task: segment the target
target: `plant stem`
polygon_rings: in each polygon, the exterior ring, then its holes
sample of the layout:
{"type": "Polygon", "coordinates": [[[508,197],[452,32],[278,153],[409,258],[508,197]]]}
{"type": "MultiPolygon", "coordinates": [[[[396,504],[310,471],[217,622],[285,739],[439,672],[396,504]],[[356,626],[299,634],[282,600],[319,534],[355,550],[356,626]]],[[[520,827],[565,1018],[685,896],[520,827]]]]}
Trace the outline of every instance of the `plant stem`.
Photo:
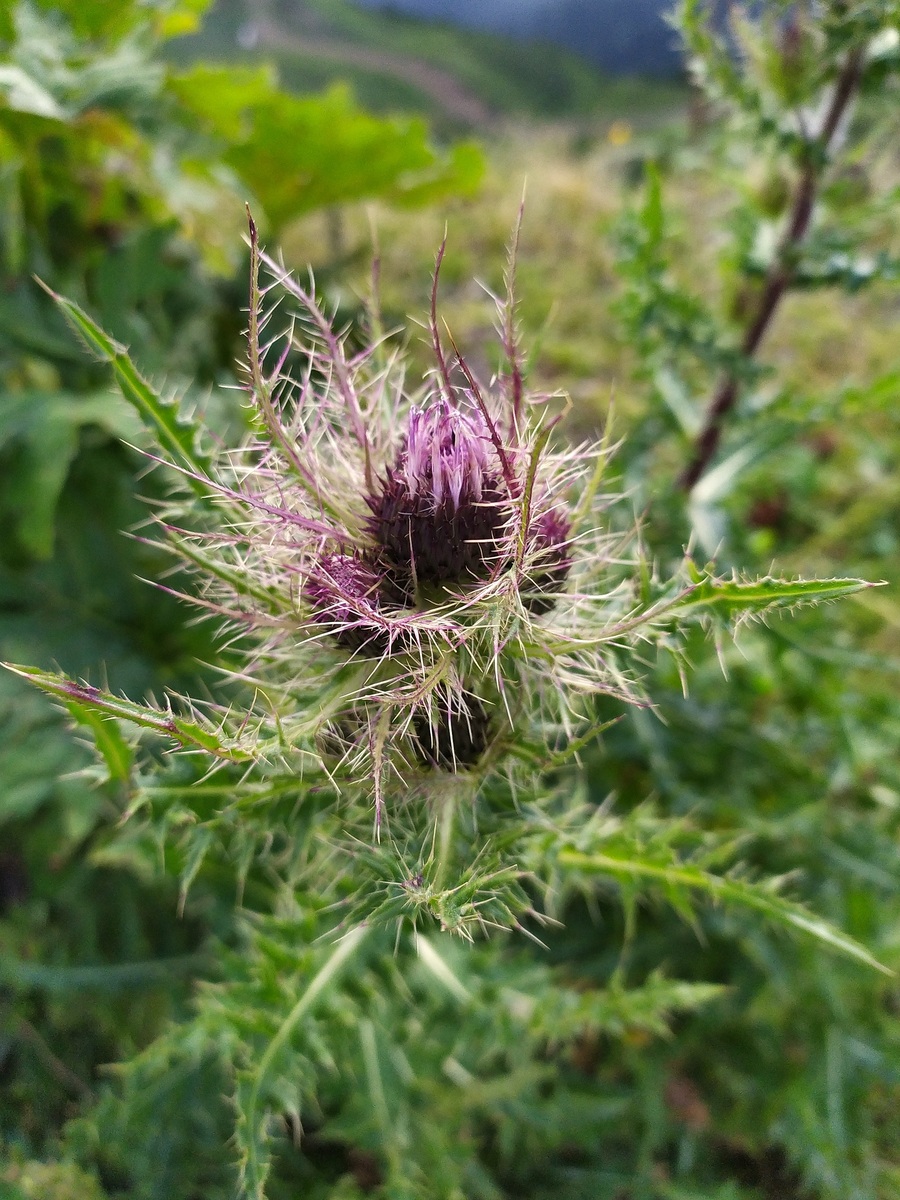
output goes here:
{"type": "Polygon", "coordinates": [[[437,862],[434,874],[433,887],[435,892],[440,892],[443,888],[446,880],[451,858],[456,824],[456,816],[458,800],[457,790],[454,786],[448,789],[442,800],[442,808],[438,836],[437,862]]]}
{"type": "MultiPolygon", "coordinates": [[[[774,262],[767,275],[757,304],[741,342],[741,352],[748,359],[755,355],[782,299],[791,284],[793,270],[791,258],[808,231],[822,171],[822,163],[861,78],[865,48],[857,46],[849,53],[837,79],[829,106],[818,136],[808,140],[806,158],[791,206],[789,220],[774,262]]],[[[704,425],[695,442],[692,457],[679,482],[684,491],[690,491],[706,471],[720,443],[725,422],[737,403],[741,380],[732,372],[723,378],[708,407],[704,425]]]]}

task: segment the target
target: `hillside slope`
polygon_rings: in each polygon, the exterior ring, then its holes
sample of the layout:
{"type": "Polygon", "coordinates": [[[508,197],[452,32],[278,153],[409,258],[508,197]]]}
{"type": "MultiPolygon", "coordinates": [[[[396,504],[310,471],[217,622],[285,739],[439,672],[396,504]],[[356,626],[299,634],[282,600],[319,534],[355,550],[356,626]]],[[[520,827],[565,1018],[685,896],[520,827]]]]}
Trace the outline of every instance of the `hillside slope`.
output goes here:
{"type": "Polygon", "coordinates": [[[285,83],[297,92],[315,91],[337,80],[348,80],[361,102],[373,110],[419,112],[446,126],[479,126],[502,114],[548,118],[637,116],[662,111],[683,95],[679,84],[609,78],[572,53],[545,42],[525,41],[360,7],[345,0],[268,0],[217,0],[198,35],[181,40],[172,50],[177,59],[204,57],[262,57],[277,62],[285,83]]]}

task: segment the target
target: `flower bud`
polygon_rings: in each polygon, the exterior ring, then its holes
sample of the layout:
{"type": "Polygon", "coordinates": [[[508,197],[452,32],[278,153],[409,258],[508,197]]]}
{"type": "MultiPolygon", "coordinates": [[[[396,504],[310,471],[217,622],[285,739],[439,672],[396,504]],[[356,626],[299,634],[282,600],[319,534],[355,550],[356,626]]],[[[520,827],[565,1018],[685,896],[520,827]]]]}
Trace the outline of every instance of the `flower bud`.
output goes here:
{"type": "Polygon", "coordinates": [[[380,550],[379,562],[388,578],[389,590],[405,603],[411,602],[417,584],[446,584],[488,579],[495,563],[509,516],[508,499],[500,466],[486,422],[478,410],[464,412],[443,399],[426,409],[411,409],[406,439],[393,468],[388,469],[381,493],[367,500],[373,515],[368,526],[380,550]]]}
{"type": "Polygon", "coordinates": [[[430,715],[423,711],[416,713],[413,722],[413,738],[417,754],[425,765],[453,771],[476,764],[486,750],[490,733],[490,720],[482,702],[470,693],[464,696],[441,689],[434,695],[434,711],[430,715]]]}
{"type": "Polygon", "coordinates": [[[322,557],[307,579],[302,593],[311,608],[313,619],[330,629],[337,643],[343,648],[369,656],[379,657],[389,652],[391,637],[379,610],[381,578],[369,564],[354,556],[339,554],[329,554],[322,557]]]}
{"type": "Polygon", "coordinates": [[[564,584],[572,565],[570,534],[570,521],[567,515],[557,507],[546,511],[535,520],[533,531],[534,560],[522,599],[525,608],[534,615],[542,615],[550,611],[556,603],[556,595],[564,584]]]}

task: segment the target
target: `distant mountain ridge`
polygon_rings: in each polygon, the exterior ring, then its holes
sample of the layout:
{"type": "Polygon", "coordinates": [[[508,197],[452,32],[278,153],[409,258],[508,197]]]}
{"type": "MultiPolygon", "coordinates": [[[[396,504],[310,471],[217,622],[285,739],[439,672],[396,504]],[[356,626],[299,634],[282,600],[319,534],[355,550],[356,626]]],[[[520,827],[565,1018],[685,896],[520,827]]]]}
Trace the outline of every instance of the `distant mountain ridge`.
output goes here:
{"type": "Polygon", "coordinates": [[[677,36],[664,17],[673,8],[672,0],[491,0],[490,4],[482,0],[355,0],[361,7],[389,9],[426,19],[497,32],[515,37],[548,40],[574,51],[608,73],[629,74],[675,75],[681,66],[677,36]]]}

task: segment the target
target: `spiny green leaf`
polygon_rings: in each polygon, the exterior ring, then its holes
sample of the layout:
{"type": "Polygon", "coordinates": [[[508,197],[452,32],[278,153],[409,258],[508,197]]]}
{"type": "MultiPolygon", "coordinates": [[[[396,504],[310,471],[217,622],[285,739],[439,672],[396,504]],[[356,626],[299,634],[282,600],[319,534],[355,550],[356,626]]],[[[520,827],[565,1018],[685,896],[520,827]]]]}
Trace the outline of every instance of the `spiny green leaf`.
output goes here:
{"type": "Polygon", "coordinates": [[[742,615],[762,614],[770,610],[837,599],[880,585],[853,578],[814,580],[784,580],[767,577],[754,581],[736,579],[719,579],[689,563],[689,571],[695,585],[690,592],[678,600],[672,611],[679,616],[714,613],[725,620],[731,620],[742,615]]]}
{"type": "MultiPolygon", "coordinates": [[[[226,737],[215,727],[176,715],[171,710],[151,708],[101,690],[90,685],[75,682],[62,675],[44,671],[38,668],[5,664],[0,664],[61,701],[76,720],[94,731],[98,720],[114,719],[127,721],[171,739],[185,748],[202,750],[216,757],[236,762],[251,762],[254,756],[246,749],[226,737]]],[[[118,769],[123,768],[122,750],[110,744],[105,748],[112,751],[118,769]]]]}
{"type": "Polygon", "coordinates": [[[734,877],[714,874],[690,863],[661,863],[601,852],[589,852],[564,847],[559,854],[559,864],[570,870],[588,874],[609,875],[627,880],[646,880],[673,890],[671,899],[680,891],[699,891],[716,900],[754,910],[774,922],[809,935],[838,952],[888,975],[894,973],[881,963],[862,945],[808,911],[805,907],[781,896],[770,887],[734,877]]]}
{"type": "Polygon", "coordinates": [[[537,1044],[542,1040],[555,1045],[581,1036],[588,1030],[600,1031],[614,1037],[621,1037],[629,1030],[643,1030],[655,1036],[665,1036],[669,1033],[672,1017],[677,1013],[694,1011],[723,996],[727,989],[720,985],[668,979],[656,971],[638,987],[625,987],[617,977],[604,988],[561,987],[547,981],[538,991],[528,1021],[529,1035],[537,1044]]]}
{"type": "Polygon", "coordinates": [[[143,421],[155,434],[163,450],[173,457],[176,464],[186,469],[190,486],[201,498],[209,495],[210,487],[205,481],[211,474],[211,461],[199,448],[200,426],[187,421],[180,415],[177,404],[163,399],[140,374],[124,346],[114,340],[75,303],[47,288],[48,292],[89,349],[112,366],[119,387],[123,395],[137,410],[143,421]]]}
{"type": "Polygon", "coordinates": [[[117,724],[86,705],[74,705],[70,704],[66,706],[79,723],[89,727],[96,747],[106,763],[111,780],[125,784],[130,780],[134,757],[133,750],[117,724]]]}
{"type": "Polygon", "coordinates": [[[260,1113],[261,1093],[282,1049],[300,1023],[312,1010],[326,993],[365,937],[367,930],[365,926],[357,926],[346,934],[336,945],[305,989],[269,1044],[249,1082],[249,1092],[243,1114],[243,1126],[239,1133],[245,1139],[243,1169],[246,1194],[256,1200],[264,1200],[264,1190],[268,1167],[266,1147],[268,1121],[266,1115],[260,1113]]]}
{"type": "Polygon", "coordinates": [[[166,541],[160,543],[160,548],[170,551],[198,567],[206,574],[213,575],[227,583],[238,594],[250,597],[260,602],[270,613],[279,614],[291,611],[290,604],[273,588],[267,588],[254,584],[251,578],[212,555],[205,553],[189,540],[171,532],[166,541]]]}

